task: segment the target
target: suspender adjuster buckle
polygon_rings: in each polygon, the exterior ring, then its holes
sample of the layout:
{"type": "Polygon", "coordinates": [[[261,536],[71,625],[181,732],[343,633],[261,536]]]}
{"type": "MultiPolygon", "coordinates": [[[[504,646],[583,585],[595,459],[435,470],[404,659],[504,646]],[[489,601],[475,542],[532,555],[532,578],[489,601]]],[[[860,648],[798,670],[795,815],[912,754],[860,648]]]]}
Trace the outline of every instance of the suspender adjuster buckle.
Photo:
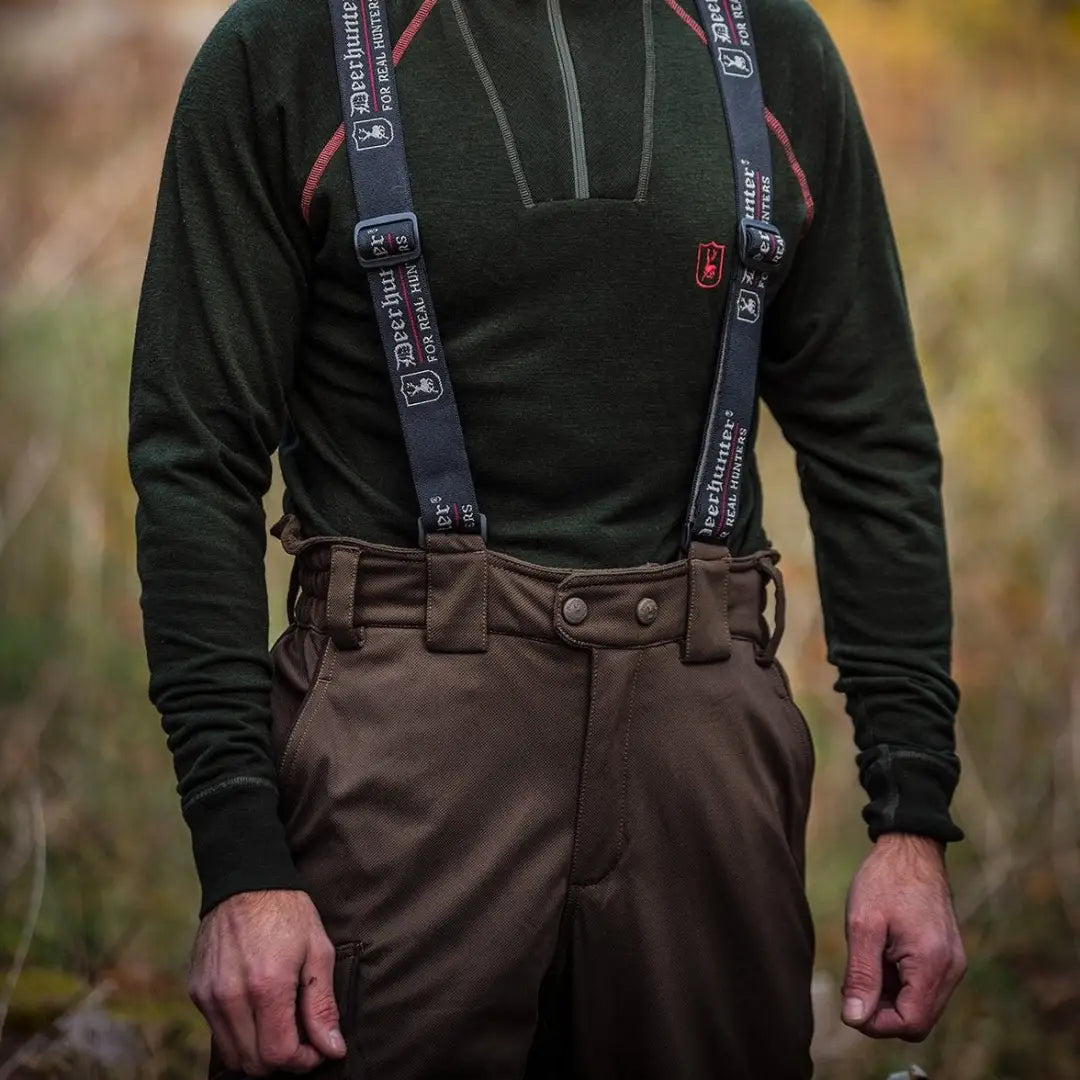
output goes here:
{"type": "Polygon", "coordinates": [[[771,223],[751,218],[745,218],[740,221],[739,234],[739,252],[742,263],[750,269],[766,270],[779,264],[784,257],[786,246],[784,239],[778,228],[771,223]]]}
{"type": "Polygon", "coordinates": [[[414,213],[406,212],[358,221],[354,231],[354,246],[359,263],[365,270],[376,270],[419,259],[421,252],[417,219],[414,213]]]}

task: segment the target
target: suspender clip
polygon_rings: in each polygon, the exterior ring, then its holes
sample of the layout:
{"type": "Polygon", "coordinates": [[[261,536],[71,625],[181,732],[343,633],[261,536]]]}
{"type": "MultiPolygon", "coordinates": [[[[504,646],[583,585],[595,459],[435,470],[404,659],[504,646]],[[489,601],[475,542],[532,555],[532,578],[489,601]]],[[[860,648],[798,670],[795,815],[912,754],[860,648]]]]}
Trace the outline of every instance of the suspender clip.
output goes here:
{"type": "Polygon", "coordinates": [[[354,246],[359,263],[365,270],[376,270],[420,259],[421,251],[417,218],[411,211],[358,221],[354,231],[354,246]]]}
{"type": "Polygon", "coordinates": [[[739,234],[739,251],[742,264],[751,269],[766,270],[777,265],[782,261],[786,248],[784,239],[778,228],[770,222],[749,218],[745,218],[740,221],[739,234]]]}

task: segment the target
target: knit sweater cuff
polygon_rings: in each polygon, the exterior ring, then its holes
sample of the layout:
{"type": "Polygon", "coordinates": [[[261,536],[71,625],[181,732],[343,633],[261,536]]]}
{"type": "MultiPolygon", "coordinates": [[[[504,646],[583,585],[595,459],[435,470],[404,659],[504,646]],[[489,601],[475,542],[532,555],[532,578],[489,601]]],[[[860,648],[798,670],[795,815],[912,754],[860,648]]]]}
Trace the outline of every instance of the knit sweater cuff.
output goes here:
{"type": "Polygon", "coordinates": [[[273,889],[304,890],[305,886],[295,866],[287,846],[284,829],[277,812],[278,793],[273,783],[259,778],[235,778],[191,794],[181,807],[191,833],[195,863],[202,889],[200,918],[229,896],[242,892],[273,889]]]}
{"type": "Polygon", "coordinates": [[[878,745],[858,756],[860,778],[870,800],[862,812],[872,841],[887,833],[907,833],[930,837],[947,843],[961,841],[965,836],[951,818],[949,810],[951,800],[959,775],[959,764],[954,755],[941,755],[919,750],[878,745]]]}

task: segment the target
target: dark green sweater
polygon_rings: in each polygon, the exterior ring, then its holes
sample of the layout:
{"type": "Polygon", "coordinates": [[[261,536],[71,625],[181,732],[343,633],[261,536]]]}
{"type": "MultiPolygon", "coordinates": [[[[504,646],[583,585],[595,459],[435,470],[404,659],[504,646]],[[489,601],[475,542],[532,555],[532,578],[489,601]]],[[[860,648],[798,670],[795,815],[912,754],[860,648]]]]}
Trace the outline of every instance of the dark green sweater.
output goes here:
{"type": "MultiPolygon", "coordinates": [[[[726,290],[734,266],[735,190],[719,88],[695,18],[664,0],[561,0],[579,96],[586,155],[573,167],[568,97],[546,0],[439,0],[409,41],[397,70],[416,210],[470,458],[494,549],[553,566],[606,567],[675,560],[705,417],[726,290]],[[700,244],[728,246],[721,286],[710,288],[700,244]]],[[[139,315],[132,380],[130,464],[140,498],[137,529],[152,699],[163,716],[208,907],[237,890],[301,886],[283,840],[267,737],[269,677],[263,498],[278,447],[288,497],[307,534],[343,534],[399,545],[415,544],[417,508],[366,283],[350,244],[355,211],[343,152],[311,172],[341,119],[325,0],[239,0],[210,35],[183,89],[166,157],[139,315]]],[[[957,840],[947,809],[958,774],[952,730],[958,692],[949,677],[950,599],[940,500],[940,452],[917,365],[897,258],[875,163],[848,79],[824,28],[803,0],[756,0],[751,4],[773,143],[776,219],[790,246],[771,287],[759,391],[794,447],[814,535],[829,649],[854,722],[871,835],[900,830],[957,840]]],[[[733,551],[763,547],[761,484],[751,455],[733,551]]],[[[419,0],[390,0],[390,25],[397,42],[420,7],[419,0]]]]}

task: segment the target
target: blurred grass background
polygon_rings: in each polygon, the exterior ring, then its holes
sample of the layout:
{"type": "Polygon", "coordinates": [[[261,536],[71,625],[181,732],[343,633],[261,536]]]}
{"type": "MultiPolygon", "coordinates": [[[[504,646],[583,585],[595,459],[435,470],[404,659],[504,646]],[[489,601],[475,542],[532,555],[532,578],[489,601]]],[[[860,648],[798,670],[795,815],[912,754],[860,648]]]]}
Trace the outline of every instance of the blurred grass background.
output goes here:
{"type": "MultiPolygon", "coordinates": [[[[849,726],[827,668],[808,534],[788,448],[767,423],[760,452],[768,498],[767,519],[794,594],[783,654],[815,733],[819,762],[811,826],[809,884],[819,930],[817,1074],[825,1080],[878,1079],[916,1059],[938,1080],[1076,1080],[1080,1075],[1080,279],[1080,6],[1072,0],[955,0],[944,6],[901,0],[816,0],[849,63],[880,158],[903,256],[924,367],[943,441],[957,620],[956,671],[964,693],[959,733],[964,772],[955,807],[970,840],[949,853],[970,971],[939,1031],[922,1047],[869,1043],[837,1023],[844,892],[866,848],[849,726]]],[[[133,499],[125,464],[127,379],[136,297],[168,122],[183,73],[223,4],[218,0],[0,0],[0,782],[0,1077],[190,1078],[204,1075],[206,1035],[182,988],[187,949],[195,926],[196,886],[163,736],[147,701],[133,553],[133,499]]],[[[280,623],[285,567],[275,547],[268,562],[273,614],[280,623]]]]}

